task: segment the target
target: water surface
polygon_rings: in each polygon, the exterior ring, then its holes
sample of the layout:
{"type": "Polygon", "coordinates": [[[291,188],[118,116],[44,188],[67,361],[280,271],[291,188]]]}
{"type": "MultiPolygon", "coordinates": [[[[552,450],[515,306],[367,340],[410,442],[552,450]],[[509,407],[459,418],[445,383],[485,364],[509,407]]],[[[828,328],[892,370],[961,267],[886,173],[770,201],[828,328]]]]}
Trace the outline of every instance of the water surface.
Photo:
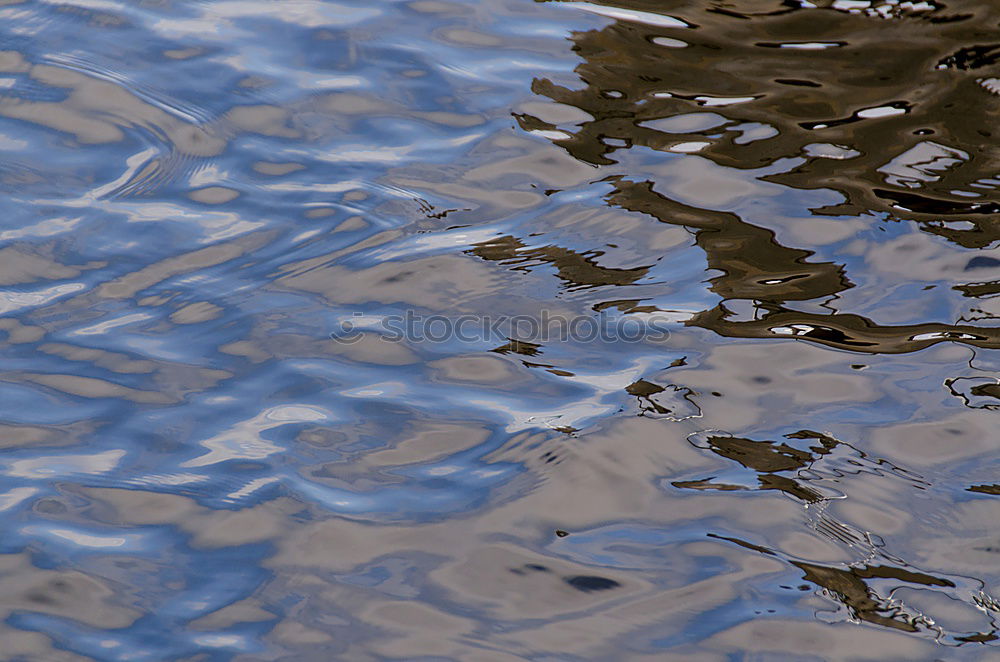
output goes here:
{"type": "Polygon", "coordinates": [[[1000,98],[1000,10],[988,2],[867,0],[382,1],[8,0],[0,3],[0,185],[5,193],[0,231],[0,502],[3,659],[16,660],[866,660],[990,659],[1000,636],[997,428],[1000,405],[1000,155],[994,135],[1000,98]],[[503,317],[599,322],[615,333],[560,338],[506,326],[462,336],[438,333],[450,323],[503,317]],[[395,339],[387,321],[409,317],[443,324],[395,339]]]}

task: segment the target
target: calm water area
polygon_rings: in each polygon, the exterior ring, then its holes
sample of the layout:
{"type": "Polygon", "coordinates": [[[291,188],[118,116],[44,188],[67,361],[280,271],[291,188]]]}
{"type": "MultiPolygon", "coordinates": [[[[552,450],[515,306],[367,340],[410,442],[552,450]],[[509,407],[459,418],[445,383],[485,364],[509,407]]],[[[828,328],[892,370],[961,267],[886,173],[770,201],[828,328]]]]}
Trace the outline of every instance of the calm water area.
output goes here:
{"type": "Polygon", "coordinates": [[[422,661],[441,662],[1000,660],[1000,2],[969,0],[0,0],[0,662],[422,661]]]}

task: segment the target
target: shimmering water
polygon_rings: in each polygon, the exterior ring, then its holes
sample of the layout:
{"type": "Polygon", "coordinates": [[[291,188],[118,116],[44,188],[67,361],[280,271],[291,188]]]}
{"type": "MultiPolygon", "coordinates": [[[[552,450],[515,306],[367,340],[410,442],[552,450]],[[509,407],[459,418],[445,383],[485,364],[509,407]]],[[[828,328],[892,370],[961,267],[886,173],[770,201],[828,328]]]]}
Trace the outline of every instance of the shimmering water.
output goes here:
{"type": "Polygon", "coordinates": [[[867,0],[619,0],[613,2],[222,0],[3,0],[0,4],[0,335],[4,360],[0,377],[0,658],[19,661],[136,660],[980,660],[998,657],[1000,554],[1000,353],[1000,149],[1000,6],[990,2],[867,0]],[[612,333],[537,334],[531,320],[601,323],[612,333]],[[460,319],[479,332],[451,335],[460,319]]]}

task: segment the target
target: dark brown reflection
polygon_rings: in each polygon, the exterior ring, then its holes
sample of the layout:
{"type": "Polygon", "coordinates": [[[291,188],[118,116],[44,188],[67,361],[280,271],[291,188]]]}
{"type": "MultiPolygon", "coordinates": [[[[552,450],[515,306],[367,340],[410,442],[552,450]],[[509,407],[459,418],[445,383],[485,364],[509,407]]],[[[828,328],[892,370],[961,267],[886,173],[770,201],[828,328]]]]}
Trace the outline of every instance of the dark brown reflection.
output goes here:
{"type": "MultiPolygon", "coordinates": [[[[792,170],[765,179],[803,189],[833,188],[847,196],[844,203],[817,213],[857,215],[869,210],[919,222],[924,230],[968,247],[983,247],[1000,239],[1000,207],[995,203],[1000,151],[994,138],[996,100],[1000,87],[995,68],[1000,55],[1000,4],[973,0],[881,6],[850,10],[826,0],[805,4],[772,0],[726,2],[697,0],[600,0],[594,4],[660,14],[684,21],[691,28],[671,28],[620,19],[602,29],[573,34],[574,51],[584,60],[575,70],[583,84],[576,90],[536,78],[532,90],[555,101],[582,109],[595,119],[573,127],[558,126],[571,137],[557,142],[576,158],[595,165],[614,163],[614,151],[640,145],[663,151],[693,139],[711,143],[698,153],[726,167],[758,169],[784,157],[803,157],[803,162],[792,170]],[[657,129],[657,120],[708,111],[723,117],[711,127],[678,131],[657,129]]],[[[526,130],[558,128],[540,118],[522,114],[516,117],[526,130]]]]}
{"type": "Polygon", "coordinates": [[[851,287],[840,266],[829,262],[807,264],[806,259],[812,255],[810,251],[785,247],[777,243],[773,231],[744,222],[735,214],[701,209],[682,204],[655,192],[651,182],[636,183],[625,179],[615,179],[613,192],[607,197],[609,204],[631,211],[645,213],[665,223],[680,225],[696,231],[696,244],[706,252],[709,268],[721,271],[724,275],[711,279],[711,289],[725,299],[745,299],[776,303],[794,300],[809,300],[832,295],[851,287]]]}
{"type": "MultiPolygon", "coordinates": [[[[675,487],[686,489],[733,491],[738,490],[777,490],[808,503],[816,503],[826,498],[816,489],[808,485],[809,481],[820,477],[864,470],[871,472],[891,472],[921,484],[920,478],[907,475],[903,470],[882,459],[871,459],[868,455],[851,445],[824,434],[808,430],[802,430],[784,436],[789,440],[799,440],[814,442],[802,448],[783,442],[750,439],[719,435],[708,436],[705,440],[708,449],[720,456],[733,461],[754,473],[757,483],[756,487],[720,482],[714,477],[688,481],[677,481],[670,483],[675,487]],[[838,462],[823,464],[825,458],[839,460],[845,452],[851,457],[846,465],[838,462]]],[[[837,538],[844,539],[845,535],[835,529],[843,525],[836,525],[827,533],[834,533],[837,538]]],[[[852,542],[856,535],[848,534],[852,542]]]]}
{"type": "Polygon", "coordinates": [[[958,377],[945,380],[944,384],[949,390],[952,395],[961,399],[967,407],[974,409],[982,409],[993,410],[1000,409],[1000,385],[995,378],[987,377],[958,377]]]}
{"type": "Polygon", "coordinates": [[[552,245],[537,247],[529,247],[517,238],[508,235],[475,244],[469,252],[483,259],[500,262],[514,270],[528,271],[535,266],[547,263],[556,267],[558,277],[572,287],[593,287],[607,285],[631,285],[648,273],[649,265],[628,269],[611,268],[601,266],[595,261],[605,253],[597,250],[580,253],[573,250],[552,245]]]}
{"type": "Polygon", "coordinates": [[[642,299],[631,299],[629,300],[615,300],[603,302],[596,304],[592,307],[594,311],[598,312],[613,308],[623,313],[643,313],[656,312],[658,308],[652,305],[641,305],[642,299]]]}
{"type": "Polygon", "coordinates": [[[493,352],[503,354],[508,354],[512,353],[530,357],[535,356],[541,353],[541,344],[513,339],[509,339],[507,343],[491,350],[493,352]]]}
{"type": "Polygon", "coordinates": [[[862,561],[844,565],[807,562],[772,549],[736,538],[712,533],[708,535],[772,557],[779,558],[802,571],[804,579],[825,590],[827,595],[845,606],[852,619],[905,632],[923,631],[948,638],[953,644],[991,641],[997,637],[994,630],[972,633],[947,633],[935,624],[935,620],[892,599],[892,592],[903,583],[942,591],[957,600],[966,600],[964,589],[956,579],[932,575],[906,566],[902,561],[886,551],[880,538],[826,514],[831,497],[808,483],[826,479],[839,483],[846,474],[892,475],[905,479],[918,488],[928,485],[923,479],[881,458],[872,457],[850,444],[809,429],[785,435],[786,441],[757,440],[711,434],[696,443],[756,474],[756,487],[718,481],[714,476],[697,480],[672,482],[672,486],[684,489],[733,491],[739,490],[780,491],[809,505],[810,525],[818,534],[866,554],[862,561]]]}
{"type": "MultiPolygon", "coordinates": [[[[902,583],[942,590],[957,599],[964,599],[956,580],[931,575],[905,566],[902,561],[885,551],[883,542],[875,536],[836,519],[825,512],[831,498],[810,485],[811,481],[830,479],[837,481],[846,474],[865,473],[881,475],[892,474],[910,481],[915,487],[927,486],[926,481],[883,459],[870,456],[850,444],[818,432],[802,430],[785,436],[791,443],[714,435],[701,440],[711,451],[757,474],[757,487],[721,482],[712,477],[698,480],[672,482],[673,486],[684,489],[733,491],[738,490],[777,490],[808,504],[812,529],[831,540],[865,552],[865,561],[842,566],[806,562],[768,548],[731,537],[714,534],[709,535],[770,556],[777,557],[802,570],[804,579],[826,590],[828,595],[845,606],[853,619],[906,632],[929,631],[945,634],[932,619],[891,599],[891,592],[902,583]]],[[[955,643],[994,640],[995,631],[953,634],[947,636],[955,643]]]]}
{"type": "MultiPolygon", "coordinates": [[[[830,595],[847,607],[852,617],[863,622],[908,632],[933,629],[934,622],[922,614],[909,612],[901,605],[879,595],[867,582],[872,580],[889,579],[919,586],[953,588],[957,585],[951,580],[903,568],[884,565],[864,565],[841,568],[788,559],[790,564],[803,571],[803,579],[827,590],[830,595]]],[[[774,552],[764,547],[731,537],[709,534],[709,535],[767,555],[776,556],[774,552]]],[[[980,636],[994,636],[990,633],[976,633],[980,636]]]]}
{"type": "Polygon", "coordinates": [[[701,414],[701,408],[691,399],[695,393],[689,388],[670,384],[663,386],[644,379],[640,379],[625,387],[625,391],[637,400],[640,416],[661,416],[676,421],[696,417],[701,414]]]}
{"type": "MultiPolygon", "coordinates": [[[[525,130],[555,130],[570,137],[555,142],[578,159],[594,165],[612,164],[615,150],[639,146],[668,151],[681,142],[707,142],[700,154],[727,168],[761,168],[788,156],[801,159],[793,169],[764,179],[805,189],[832,188],[847,196],[844,204],[814,211],[821,214],[879,213],[916,221],[923,230],[969,248],[983,248],[1000,239],[1000,205],[993,199],[1000,184],[1000,153],[992,141],[992,110],[1000,81],[984,74],[1000,54],[1000,8],[985,8],[978,2],[938,3],[845,11],[828,1],[811,8],[791,2],[705,2],[690,0],[621,0],[596,4],[668,17],[683,28],[619,19],[602,29],[573,34],[573,49],[584,61],[575,69],[583,84],[575,90],[536,78],[532,90],[557,102],[579,108],[594,118],[568,128],[524,113],[516,117],[525,130]]],[[[938,323],[886,326],[859,315],[796,310],[788,303],[828,299],[853,286],[840,264],[809,261],[812,251],[780,245],[771,230],[747,223],[734,214],[686,206],[655,191],[653,181],[635,182],[615,175],[608,204],[693,230],[710,268],[722,273],[709,281],[722,303],[696,315],[686,323],[737,338],[795,338],[862,353],[906,353],[949,340],[984,348],[1000,348],[1000,329],[938,323]],[[753,319],[736,318],[730,300],[753,301],[753,319]]],[[[555,263],[562,279],[576,286],[632,283],[647,269],[614,270],[595,264],[600,252],[578,253],[555,247],[527,249],[518,239],[504,237],[476,247],[475,254],[522,267],[538,260],[555,263]]],[[[996,283],[972,283],[955,288],[971,298],[992,295],[996,283]]],[[[639,301],[608,302],[624,312],[640,312],[639,301]]]]}
{"type": "Polygon", "coordinates": [[[685,323],[689,325],[707,328],[723,336],[745,338],[798,338],[841,349],[869,353],[903,353],[921,350],[943,341],[951,341],[989,349],[1000,348],[1000,329],[936,323],[891,326],[878,324],[867,318],[852,314],[834,314],[826,315],[793,311],[778,307],[764,313],[753,321],[730,321],[731,313],[722,304],[712,309],[698,314],[685,323]]]}
{"type": "Polygon", "coordinates": [[[996,294],[1000,294],[1000,281],[989,281],[991,282],[972,283],[955,286],[953,288],[968,297],[977,298],[991,296],[996,294]]]}
{"type": "Polygon", "coordinates": [[[780,245],[771,231],[745,222],[734,214],[694,208],[672,200],[655,191],[651,182],[637,183],[614,177],[614,190],[607,197],[609,204],[631,211],[647,214],[664,223],[681,225],[696,231],[696,244],[705,251],[709,267],[724,273],[711,280],[711,289],[725,299],[740,299],[758,302],[755,320],[736,320],[724,303],[695,315],[685,324],[706,328],[726,337],[753,338],[798,338],[841,349],[869,353],[900,353],[917,351],[943,341],[953,341],[985,348],[1000,348],[1000,329],[936,323],[895,326],[879,325],[867,318],[853,314],[801,312],[787,309],[783,302],[818,299],[836,294],[852,286],[841,266],[830,262],[816,263],[806,262],[812,252],[780,245]]]}

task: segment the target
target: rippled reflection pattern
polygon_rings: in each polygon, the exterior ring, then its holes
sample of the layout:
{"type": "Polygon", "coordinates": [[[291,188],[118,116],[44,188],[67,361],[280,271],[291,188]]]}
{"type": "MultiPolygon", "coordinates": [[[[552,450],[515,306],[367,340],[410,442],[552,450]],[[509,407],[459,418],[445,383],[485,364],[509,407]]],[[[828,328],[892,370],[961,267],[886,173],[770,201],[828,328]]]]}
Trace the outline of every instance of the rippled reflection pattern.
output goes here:
{"type": "Polygon", "coordinates": [[[1000,155],[994,135],[1000,92],[1000,10],[990,2],[859,0],[382,1],[0,0],[0,188],[0,336],[5,358],[0,378],[1,657],[12,660],[460,660],[987,659],[1000,643],[997,426],[1000,407],[1000,155]],[[497,336],[387,339],[385,320],[409,314],[446,320],[496,316],[669,323],[669,338],[497,336]]]}

